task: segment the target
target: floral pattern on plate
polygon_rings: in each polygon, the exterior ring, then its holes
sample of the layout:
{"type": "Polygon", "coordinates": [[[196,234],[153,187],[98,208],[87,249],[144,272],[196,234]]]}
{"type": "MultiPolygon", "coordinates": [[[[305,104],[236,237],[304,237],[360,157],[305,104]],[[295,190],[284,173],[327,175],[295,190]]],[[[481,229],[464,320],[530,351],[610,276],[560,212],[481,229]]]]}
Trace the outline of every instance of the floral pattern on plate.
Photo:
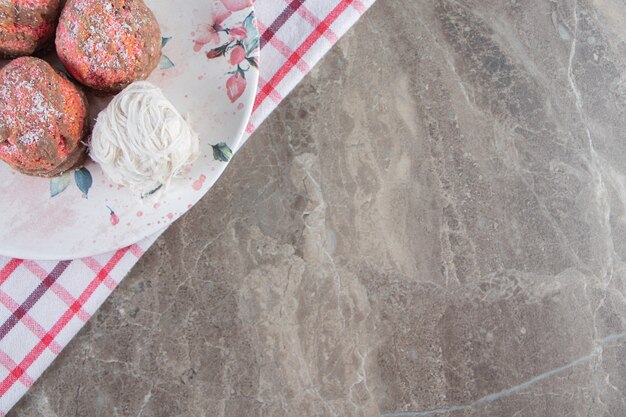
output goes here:
{"type": "Polygon", "coordinates": [[[254,22],[254,11],[250,13],[241,23],[233,27],[224,26],[224,19],[229,16],[230,10],[236,9],[241,2],[235,1],[221,0],[225,7],[225,13],[218,9],[213,15],[209,24],[199,25],[196,32],[197,36],[194,43],[194,52],[200,52],[208,45],[219,45],[209,50],[206,54],[207,59],[227,58],[229,65],[235,69],[228,72],[230,76],[226,82],[226,92],[231,102],[235,103],[243,94],[247,86],[246,73],[252,69],[258,70],[259,33],[254,22]]]}

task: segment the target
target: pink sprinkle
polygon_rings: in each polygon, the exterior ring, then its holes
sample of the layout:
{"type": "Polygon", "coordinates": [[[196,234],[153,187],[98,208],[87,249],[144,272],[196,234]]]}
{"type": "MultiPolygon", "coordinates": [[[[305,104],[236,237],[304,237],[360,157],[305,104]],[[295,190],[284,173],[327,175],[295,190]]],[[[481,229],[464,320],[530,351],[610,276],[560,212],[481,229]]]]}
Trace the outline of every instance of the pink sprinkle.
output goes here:
{"type": "Polygon", "coordinates": [[[187,208],[190,209],[194,206],[192,204],[188,204],[187,208]]]}
{"type": "Polygon", "coordinates": [[[205,175],[201,175],[198,180],[196,180],[193,184],[193,189],[197,191],[201,190],[203,186],[206,179],[206,177],[205,175]]]}
{"type": "Polygon", "coordinates": [[[197,80],[202,80],[204,77],[205,76],[201,75],[197,77],[199,79],[197,80]]]}
{"type": "Polygon", "coordinates": [[[171,220],[173,219],[174,215],[172,213],[168,213],[167,216],[168,219],[171,220]]]}
{"type": "Polygon", "coordinates": [[[158,209],[160,207],[160,203],[155,203],[153,206],[154,209],[158,209]]]}
{"type": "Polygon", "coordinates": [[[142,211],[138,211],[137,214],[138,217],[142,217],[143,216],[143,212],[142,211]]]}
{"type": "Polygon", "coordinates": [[[244,104],[242,103],[240,103],[237,107],[238,110],[242,110],[244,108],[244,104]]]}

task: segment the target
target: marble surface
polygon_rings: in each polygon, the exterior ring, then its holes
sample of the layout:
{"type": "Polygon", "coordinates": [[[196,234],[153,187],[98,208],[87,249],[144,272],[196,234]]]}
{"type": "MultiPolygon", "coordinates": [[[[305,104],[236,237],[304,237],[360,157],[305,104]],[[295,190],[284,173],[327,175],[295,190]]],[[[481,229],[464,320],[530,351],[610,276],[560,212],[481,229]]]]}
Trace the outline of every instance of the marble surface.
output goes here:
{"type": "Polygon", "coordinates": [[[159,240],[115,293],[9,416],[61,416],[231,416],[382,416],[625,416],[626,408],[626,4],[623,0],[381,0],[260,128],[207,197],[159,240]]]}

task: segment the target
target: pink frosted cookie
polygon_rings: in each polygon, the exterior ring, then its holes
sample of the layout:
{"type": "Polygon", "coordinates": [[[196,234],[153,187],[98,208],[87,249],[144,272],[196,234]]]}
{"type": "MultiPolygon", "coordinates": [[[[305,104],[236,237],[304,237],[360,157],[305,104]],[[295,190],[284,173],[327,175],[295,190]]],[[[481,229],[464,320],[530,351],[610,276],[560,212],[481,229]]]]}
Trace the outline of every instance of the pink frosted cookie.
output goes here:
{"type": "Polygon", "coordinates": [[[68,0],[60,18],[56,39],[57,52],[61,61],[73,77],[83,84],[97,90],[117,92],[135,81],[146,79],[158,64],[161,52],[161,36],[158,23],[154,15],[142,0],[68,0]]]}
{"type": "Polygon", "coordinates": [[[86,148],[82,141],[86,133],[87,101],[84,94],[64,76],[58,73],[45,61],[31,57],[23,57],[13,60],[0,71],[0,159],[22,173],[35,176],[52,177],[83,164],[86,158],[86,148]]]}
{"type": "Polygon", "coordinates": [[[30,55],[45,44],[54,34],[56,23],[60,10],[59,0],[0,0],[0,56],[7,57],[30,55]]]}

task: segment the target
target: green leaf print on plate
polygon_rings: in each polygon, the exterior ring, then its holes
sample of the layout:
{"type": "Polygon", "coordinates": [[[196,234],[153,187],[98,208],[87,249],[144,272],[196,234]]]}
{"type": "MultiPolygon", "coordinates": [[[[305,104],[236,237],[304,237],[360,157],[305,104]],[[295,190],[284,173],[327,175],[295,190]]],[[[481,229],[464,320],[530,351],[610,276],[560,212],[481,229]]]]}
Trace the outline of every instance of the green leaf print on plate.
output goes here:
{"type": "MultiPolygon", "coordinates": [[[[175,65],[170,58],[166,55],[162,53],[161,57],[160,58],[158,67],[162,70],[168,69],[174,67],[175,65]]],[[[162,41],[161,46],[163,48],[171,41],[172,37],[162,37],[162,41]]]]}
{"type": "MultiPolygon", "coordinates": [[[[93,184],[93,179],[91,174],[87,168],[84,167],[74,171],[74,180],[77,186],[85,198],[87,198],[89,190],[93,184]]],[[[51,197],[55,197],[65,191],[68,187],[71,181],[71,171],[67,171],[60,176],[50,179],[50,193],[51,197]]]]}
{"type": "Polygon", "coordinates": [[[70,183],[70,179],[71,175],[70,172],[64,172],[61,176],[51,179],[50,184],[50,194],[52,198],[63,192],[68,187],[70,183]]]}
{"type": "Polygon", "coordinates": [[[220,143],[216,145],[212,145],[213,149],[213,155],[216,160],[224,162],[229,162],[233,155],[233,153],[229,146],[225,143],[220,143]]]}
{"type": "Polygon", "coordinates": [[[254,12],[251,12],[246,18],[243,23],[243,27],[247,30],[247,38],[244,43],[246,50],[249,54],[255,51],[259,46],[259,40],[260,38],[258,30],[254,22],[254,12]]]}
{"type": "Polygon", "coordinates": [[[159,62],[159,69],[164,70],[174,67],[175,65],[166,55],[162,55],[159,62]]]}
{"type": "Polygon", "coordinates": [[[93,184],[93,179],[91,173],[87,169],[83,167],[75,171],[75,180],[78,187],[83,194],[87,199],[89,190],[93,184]]]}

